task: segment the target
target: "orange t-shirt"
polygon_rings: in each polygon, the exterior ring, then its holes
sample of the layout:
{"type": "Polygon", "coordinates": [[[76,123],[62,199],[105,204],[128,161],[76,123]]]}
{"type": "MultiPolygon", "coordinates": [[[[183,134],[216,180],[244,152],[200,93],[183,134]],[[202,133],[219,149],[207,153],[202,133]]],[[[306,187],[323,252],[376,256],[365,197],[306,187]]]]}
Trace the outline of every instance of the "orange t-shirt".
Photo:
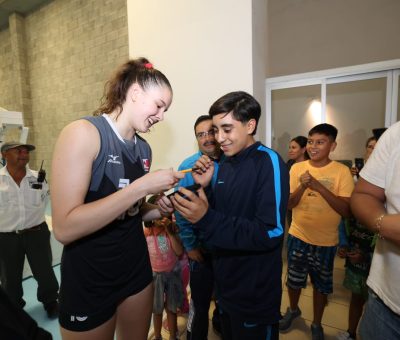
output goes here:
{"type": "MultiPolygon", "coordinates": [[[[338,227],[341,217],[326,201],[319,193],[307,188],[303,194],[297,206],[293,208],[293,214],[292,223],[288,233],[294,236],[309,244],[321,246],[334,246],[338,244],[338,227]]],[[[311,166],[310,161],[305,161],[293,164],[290,173],[290,192],[292,193],[297,189],[300,184],[300,176],[308,170],[310,174],[320,182],[330,191],[337,196],[346,197],[350,197],[354,187],[353,179],[349,168],[342,164],[334,161],[323,167],[319,168],[311,166]]]]}

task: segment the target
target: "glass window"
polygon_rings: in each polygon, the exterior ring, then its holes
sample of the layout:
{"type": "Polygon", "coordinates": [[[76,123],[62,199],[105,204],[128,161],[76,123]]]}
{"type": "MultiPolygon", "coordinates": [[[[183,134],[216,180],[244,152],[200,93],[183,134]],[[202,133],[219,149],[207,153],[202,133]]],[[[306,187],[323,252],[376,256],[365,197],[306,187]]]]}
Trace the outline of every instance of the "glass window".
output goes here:
{"type": "Polygon", "coordinates": [[[321,122],[321,116],[320,112],[314,112],[310,106],[314,102],[320,102],[321,85],[312,85],[293,88],[274,90],[272,92],[272,141],[271,145],[273,149],[277,151],[286,162],[290,140],[299,135],[307,136],[308,132],[312,127],[321,122]]]}
{"type": "Polygon", "coordinates": [[[397,107],[397,121],[400,121],[400,75],[398,78],[398,90],[397,107]]]}
{"type": "Polygon", "coordinates": [[[386,78],[371,79],[333,84],[327,84],[326,117],[327,122],[338,128],[337,148],[332,155],[333,159],[343,160],[347,159],[352,160],[356,157],[362,157],[365,153],[365,142],[372,134],[372,129],[384,127],[385,119],[386,89],[386,78]]]}

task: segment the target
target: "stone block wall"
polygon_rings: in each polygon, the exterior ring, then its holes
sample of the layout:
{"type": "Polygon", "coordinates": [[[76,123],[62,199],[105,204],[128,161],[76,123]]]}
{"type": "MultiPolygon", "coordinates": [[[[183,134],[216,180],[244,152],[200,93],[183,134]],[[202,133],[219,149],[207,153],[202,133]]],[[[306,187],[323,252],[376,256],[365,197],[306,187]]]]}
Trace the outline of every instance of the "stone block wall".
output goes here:
{"type": "Polygon", "coordinates": [[[54,146],[61,129],[70,122],[86,115],[90,115],[98,106],[103,93],[104,84],[116,66],[128,59],[128,36],[126,0],[55,0],[24,18],[18,29],[13,30],[10,19],[10,28],[0,32],[0,105],[10,110],[20,110],[19,102],[26,103],[24,115],[25,123],[30,129],[28,141],[36,145],[37,150],[32,153],[30,166],[34,168],[40,167],[41,160],[45,160],[45,168],[50,173],[51,160],[54,146]],[[11,60],[11,43],[13,39],[24,42],[24,50],[17,52],[26,56],[17,66],[11,60]],[[13,67],[12,75],[16,75],[22,68],[26,70],[13,84],[13,88],[18,90],[19,84],[23,87],[14,97],[6,79],[11,77],[8,71],[11,63],[13,67]],[[3,101],[3,95],[13,99],[3,101]]]}
{"type": "Polygon", "coordinates": [[[10,34],[9,30],[0,31],[0,107],[3,107],[11,111],[15,111],[16,108],[13,106],[14,102],[13,82],[12,71],[12,64],[11,47],[10,34]]]}

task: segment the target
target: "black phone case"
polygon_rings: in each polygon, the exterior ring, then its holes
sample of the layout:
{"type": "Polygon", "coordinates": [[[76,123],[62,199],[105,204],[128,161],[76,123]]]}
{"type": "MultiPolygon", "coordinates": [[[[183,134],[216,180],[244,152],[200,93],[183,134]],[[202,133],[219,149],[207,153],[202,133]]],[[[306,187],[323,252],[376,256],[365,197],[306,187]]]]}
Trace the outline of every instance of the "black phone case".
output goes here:
{"type": "Polygon", "coordinates": [[[355,166],[359,171],[363,168],[364,164],[364,159],[362,158],[355,158],[355,166]]]}
{"type": "MultiPolygon", "coordinates": [[[[197,190],[201,188],[201,185],[196,183],[195,184],[185,187],[184,188],[193,192],[198,196],[198,194],[197,190]]],[[[187,198],[187,196],[178,191],[174,191],[174,192],[167,195],[167,197],[171,197],[170,196],[175,194],[176,193],[180,194],[183,198],[187,198]]]]}

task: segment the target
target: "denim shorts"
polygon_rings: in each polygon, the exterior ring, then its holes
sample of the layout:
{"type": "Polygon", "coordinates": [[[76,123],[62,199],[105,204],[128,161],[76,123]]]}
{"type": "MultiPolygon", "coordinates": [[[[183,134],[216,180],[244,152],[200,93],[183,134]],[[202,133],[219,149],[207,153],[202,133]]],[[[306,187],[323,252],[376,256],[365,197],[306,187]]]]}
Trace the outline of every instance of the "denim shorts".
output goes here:
{"type": "Polygon", "coordinates": [[[336,246],[318,246],[309,244],[289,234],[288,237],[288,271],[287,286],[293,289],[298,289],[305,288],[307,283],[307,276],[310,275],[311,281],[316,290],[323,294],[328,294],[332,293],[333,279],[333,270],[334,260],[336,253],[336,246]]]}
{"type": "Polygon", "coordinates": [[[383,302],[370,288],[369,294],[364,313],[360,322],[359,333],[363,340],[373,340],[377,339],[394,340],[400,339],[400,315],[395,313],[383,303],[383,302]]]}
{"type": "Polygon", "coordinates": [[[163,314],[164,307],[173,313],[177,313],[177,310],[182,307],[183,299],[183,288],[181,276],[181,266],[178,260],[176,264],[171,272],[153,272],[154,291],[153,308],[153,314],[163,314]]]}

